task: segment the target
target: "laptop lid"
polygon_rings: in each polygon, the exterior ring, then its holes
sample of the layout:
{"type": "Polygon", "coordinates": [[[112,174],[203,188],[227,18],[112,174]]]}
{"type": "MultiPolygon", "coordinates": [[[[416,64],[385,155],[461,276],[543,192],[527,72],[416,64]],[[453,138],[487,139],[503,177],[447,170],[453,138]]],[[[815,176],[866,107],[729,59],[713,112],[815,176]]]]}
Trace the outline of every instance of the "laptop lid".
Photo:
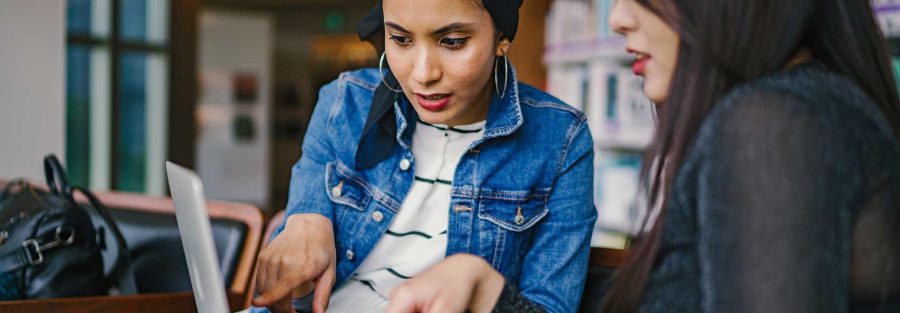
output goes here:
{"type": "Polygon", "coordinates": [[[195,300],[198,312],[229,312],[225,289],[214,243],[201,180],[193,171],[167,161],[166,168],[170,191],[175,207],[177,223],[185,254],[195,300]]]}

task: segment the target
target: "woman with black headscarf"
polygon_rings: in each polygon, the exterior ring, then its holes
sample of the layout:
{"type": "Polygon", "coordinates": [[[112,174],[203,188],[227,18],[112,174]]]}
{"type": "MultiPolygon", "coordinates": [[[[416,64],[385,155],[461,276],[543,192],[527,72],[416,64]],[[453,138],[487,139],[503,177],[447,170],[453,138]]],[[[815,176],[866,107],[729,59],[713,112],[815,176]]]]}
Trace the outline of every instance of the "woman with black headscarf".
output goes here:
{"type": "Polygon", "coordinates": [[[257,296],[253,305],[284,313],[310,306],[317,312],[383,312],[395,287],[443,260],[465,259],[472,263],[454,276],[469,277],[492,271],[500,274],[491,281],[534,311],[575,312],[583,289],[591,230],[597,215],[593,207],[593,142],[583,114],[543,92],[519,82],[506,56],[517,29],[520,0],[388,0],[378,4],[359,28],[360,37],[380,47],[380,68],[348,72],[322,89],[304,142],[302,158],[294,167],[285,222],[270,244],[260,255],[257,270],[257,296]]]}

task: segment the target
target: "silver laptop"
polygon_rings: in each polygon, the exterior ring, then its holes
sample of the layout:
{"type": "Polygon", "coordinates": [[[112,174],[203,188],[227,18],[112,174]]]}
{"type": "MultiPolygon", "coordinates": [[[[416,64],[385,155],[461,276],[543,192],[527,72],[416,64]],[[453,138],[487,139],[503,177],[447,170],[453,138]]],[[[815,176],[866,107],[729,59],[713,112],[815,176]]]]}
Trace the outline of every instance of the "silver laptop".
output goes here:
{"type": "Polygon", "coordinates": [[[215,248],[201,180],[193,171],[167,161],[166,168],[169,185],[175,208],[177,222],[189,271],[194,296],[198,312],[229,312],[225,289],[215,248]]]}

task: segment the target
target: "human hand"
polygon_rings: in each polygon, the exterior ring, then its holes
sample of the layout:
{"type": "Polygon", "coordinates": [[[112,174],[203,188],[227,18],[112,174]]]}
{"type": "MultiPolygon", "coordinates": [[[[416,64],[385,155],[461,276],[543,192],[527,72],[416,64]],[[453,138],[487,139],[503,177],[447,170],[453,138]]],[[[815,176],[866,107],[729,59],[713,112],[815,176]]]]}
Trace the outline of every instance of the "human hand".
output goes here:
{"type": "Polygon", "coordinates": [[[505,280],[503,276],[492,268],[486,261],[477,256],[465,254],[458,254],[449,257],[415,277],[394,288],[391,293],[390,301],[386,313],[408,313],[425,312],[430,313],[461,312],[468,311],[476,313],[492,311],[502,291],[505,280]]]}
{"type": "Polygon", "coordinates": [[[291,302],[292,298],[303,297],[314,291],[313,306],[313,313],[324,313],[335,281],[336,269],[336,255],[334,237],[331,221],[322,215],[312,213],[310,214],[296,214],[288,217],[284,230],[260,253],[257,264],[256,287],[260,295],[254,299],[252,305],[260,307],[267,307],[274,312],[294,312],[291,302]]]}

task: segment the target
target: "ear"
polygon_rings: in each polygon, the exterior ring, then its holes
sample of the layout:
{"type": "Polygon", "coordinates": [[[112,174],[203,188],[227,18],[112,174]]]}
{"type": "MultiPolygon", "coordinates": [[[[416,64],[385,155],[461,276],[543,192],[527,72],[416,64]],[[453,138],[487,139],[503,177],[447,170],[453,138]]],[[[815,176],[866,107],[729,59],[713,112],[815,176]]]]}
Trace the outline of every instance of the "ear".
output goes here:
{"type": "Polygon", "coordinates": [[[496,57],[501,57],[507,53],[511,44],[511,43],[508,39],[504,37],[499,40],[495,53],[496,57]]]}

